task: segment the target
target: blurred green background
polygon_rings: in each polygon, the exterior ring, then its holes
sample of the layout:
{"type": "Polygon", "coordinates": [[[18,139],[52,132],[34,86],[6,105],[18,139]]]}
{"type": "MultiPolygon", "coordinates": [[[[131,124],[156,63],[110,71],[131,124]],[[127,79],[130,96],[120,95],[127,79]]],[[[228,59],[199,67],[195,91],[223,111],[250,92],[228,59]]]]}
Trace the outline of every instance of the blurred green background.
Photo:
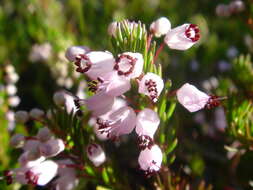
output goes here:
{"type": "MultiPolygon", "coordinates": [[[[172,1],[164,0],[51,0],[1,0],[0,5],[0,104],[0,171],[16,167],[16,160],[19,154],[8,146],[9,136],[15,132],[28,133],[31,129],[17,125],[13,131],[11,124],[11,112],[22,109],[27,110],[37,107],[45,110],[53,106],[52,96],[55,91],[64,88],[76,93],[79,83],[83,78],[75,73],[73,65],[64,58],[65,50],[72,45],[84,45],[89,47],[93,50],[110,50],[110,39],[107,33],[107,27],[110,22],[126,19],[144,22],[148,28],[152,21],[162,16],[169,18],[173,27],[186,23],[193,23],[199,25],[201,32],[201,39],[199,43],[187,51],[176,51],[165,48],[158,61],[164,66],[164,76],[172,81],[172,89],[176,89],[186,82],[190,82],[208,93],[226,96],[231,90],[247,94],[241,98],[247,97],[251,103],[253,88],[249,89],[252,85],[253,79],[247,79],[248,83],[239,83],[242,75],[233,65],[234,59],[239,56],[252,54],[253,49],[252,30],[253,26],[252,21],[253,6],[251,0],[245,1],[245,10],[226,17],[217,16],[216,8],[220,3],[229,4],[230,0],[191,0],[177,0],[172,1]],[[15,84],[17,88],[17,96],[21,99],[18,105],[10,101],[10,95],[4,90],[6,83],[6,65],[14,66],[19,79],[15,84]],[[237,82],[232,82],[235,76],[237,82]]],[[[253,178],[252,153],[247,145],[246,153],[235,159],[230,159],[224,145],[230,145],[238,139],[225,130],[227,123],[222,107],[215,109],[191,114],[178,105],[172,124],[178,127],[177,134],[179,142],[176,152],[176,161],[171,167],[174,172],[180,175],[188,177],[191,184],[199,184],[201,180],[205,180],[207,184],[212,184],[214,188],[227,190],[238,189],[251,189],[250,182],[253,178]]],[[[16,186],[6,187],[4,181],[0,181],[0,189],[20,189],[16,186]]],[[[252,66],[250,56],[247,62],[252,66]]]]}

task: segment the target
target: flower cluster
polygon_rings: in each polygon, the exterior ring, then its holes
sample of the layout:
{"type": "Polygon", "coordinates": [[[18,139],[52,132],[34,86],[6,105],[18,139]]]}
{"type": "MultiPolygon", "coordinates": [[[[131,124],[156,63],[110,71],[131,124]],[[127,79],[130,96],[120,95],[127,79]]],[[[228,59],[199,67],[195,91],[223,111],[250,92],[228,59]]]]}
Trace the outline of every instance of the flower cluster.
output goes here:
{"type": "Polygon", "coordinates": [[[216,15],[220,17],[228,17],[232,15],[232,14],[236,14],[241,12],[245,10],[245,3],[243,1],[239,0],[232,0],[228,5],[226,4],[221,4],[217,5],[216,9],[215,12],[216,10],[216,15]]]}
{"type": "MultiPolygon", "coordinates": [[[[20,134],[13,135],[10,141],[10,145],[15,148],[21,148],[23,151],[18,160],[20,167],[13,170],[8,171],[4,174],[8,183],[12,183],[13,181],[18,182],[22,184],[41,185],[45,185],[51,181],[54,177],[58,176],[57,181],[61,181],[62,178],[66,178],[66,175],[70,176],[70,172],[61,172],[61,166],[60,162],[51,160],[49,159],[54,157],[60,153],[65,150],[65,145],[62,140],[54,137],[50,130],[46,126],[38,131],[37,135],[33,136],[26,137],[20,134]]],[[[57,183],[56,186],[61,184],[57,183]]],[[[73,178],[75,174],[73,172],[73,178]]]]}

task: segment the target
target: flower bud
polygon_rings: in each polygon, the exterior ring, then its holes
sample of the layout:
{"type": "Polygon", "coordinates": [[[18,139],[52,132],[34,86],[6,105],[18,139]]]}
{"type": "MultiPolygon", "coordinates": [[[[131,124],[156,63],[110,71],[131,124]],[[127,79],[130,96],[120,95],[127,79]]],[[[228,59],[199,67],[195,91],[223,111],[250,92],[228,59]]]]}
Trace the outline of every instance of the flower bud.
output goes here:
{"type": "Polygon", "coordinates": [[[150,31],[157,37],[159,37],[166,34],[170,29],[171,31],[171,24],[169,20],[166,17],[162,17],[153,22],[152,23],[150,26],[150,31]]]}
{"type": "Polygon", "coordinates": [[[106,159],[105,153],[104,152],[100,145],[96,144],[89,144],[87,147],[86,152],[87,150],[87,155],[90,161],[97,167],[104,163],[106,159]]]}
{"type": "Polygon", "coordinates": [[[160,119],[157,113],[152,110],[148,108],[143,109],[140,113],[138,113],[136,120],[136,129],[135,127],[136,132],[139,136],[144,135],[150,136],[152,138],[158,127],[160,122],[160,119]]]}
{"type": "Polygon", "coordinates": [[[55,156],[64,150],[65,148],[64,142],[60,139],[51,139],[46,142],[41,144],[39,148],[41,155],[47,157],[51,157],[55,156]]]}
{"type": "Polygon", "coordinates": [[[216,7],[215,12],[216,10],[216,15],[220,17],[229,17],[231,14],[228,6],[224,4],[220,4],[216,7]]]}
{"type": "Polygon", "coordinates": [[[65,54],[65,56],[68,60],[72,62],[76,61],[76,57],[80,55],[82,55],[87,53],[91,50],[88,47],[84,46],[72,46],[68,48],[65,54]]]}
{"type": "Polygon", "coordinates": [[[44,111],[40,109],[36,108],[32,108],[34,109],[30,110],[29,114],[31,118],[39,120],[39,119],[43,118],[44,114],[44,111]]]}
{"type": "Polygon", "coordinates": [[[115,21],[111,23],[110,23],[107,30],[109,35],[112,36],[114,36],[115,38],[117,29],[118,26],[118,23],[115,21]]]}
{"type": "Polygon", "coordinates": [[[140,168],[150,174],[159,170],[160,170],[161,165],[163,156],[162,153],[161,149],[156,145],[154,145],[150,148],[152,149],[146,148],[145,150],[141,151],[139,156],[138,158],[138,162],[140,166],[140,168]]]}
{"type": "Polygon", "coordinates": [[[51,139],[52,135],[51,131],[46,127],[44,127],[40,129],[39,130],[36,136],[37,137],[39,141],[43,142],[47,141],[51,139]]]}
{"type": "Polygon", "coordinates": [[[20,98],[17,96],[11,96],[8,98],[8,102],[10,106],[14,107],[18,106],[20,102],[20,98]]]}
{"type": "Polygon", "coordinates": [[[65,93],[62,91],[57,91],[59,92],[55,92],[53,96],[54,103],[58,106],[64,106],[65,104],[66,99],[65,98],[65,93]]]}
{"type": "Polygon", "coordinates": [[[12,136],[10,140],[10,145],[15,148],[19,148],[24,146],[25,138],[23,135],[19,134],[16,134],[12,136]]]}
{"type": "Polygon", "coordinates": [[[29,117],[28,113],[26,111],[20,110],[21,111],[17,111],[15,114],[15,121],[19,123],[26,123],[28,121],[29,117]]]}
{"type": "Polygon", "coordinates": [[[16,83],[19,79],[19,77],[17,73],[13,72],[14,73],[8,73],[5,78],[5,81],[8,83],[12,83],[10,84],[16,83]]]}
{"type": "Polygon", "coordinates": [[[16,94],[17,90],[16,86],[12,84],[8,84],[6,87],[6,91],[9,96],[12,96],[16,94]]]}
{"type": "Polygon", "coordinates": [[[231,1],[229,5],[229,9],[231,13],[237,13],[241,12],[245,10],[245,5],[243,1],[239,0],[234,0],[232,1],[231,1]]]}

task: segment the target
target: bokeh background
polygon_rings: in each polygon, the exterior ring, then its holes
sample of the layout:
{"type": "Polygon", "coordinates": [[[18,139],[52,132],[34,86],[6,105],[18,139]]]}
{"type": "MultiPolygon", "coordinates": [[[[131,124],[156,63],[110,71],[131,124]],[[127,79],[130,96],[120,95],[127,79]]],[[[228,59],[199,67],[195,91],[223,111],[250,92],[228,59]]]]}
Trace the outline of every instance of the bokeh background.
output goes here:
{"type": "MultiPolygon", "coordinates": [[[[76,93],[82,86],[83,77],[74,72],[74,66],[65,59],[65,50],[71,45],[85,45],[94,50],[111,50],[110,39],[107,33],[107,27],[113,21],[120,21],[124,19],[144,22],[148,28],[152,21],[162,16],[169,18],[173,27],[186,23],[195,23],[201,28],[201,40],[197,45],[187,51],[176,51],[165,48],[158,60],[164,67],[164,76],[172,81],[172,90],[178,88],[186,82],[192,83],[200,89],[210,94],[216,94],[233,99],[230,92],[236,92],[240,95],[245,94],[242,99],[252,102],[253,78],[248,77],[253,71],[245,74],[239,72],[233,64],[240,61],[252,67],[250,55],[253,51],[253,41],[252,36],[253,22],[252,17],[253,9],[252,0],[243,1],[244,7],[243,11],[232,12],[223,8],[216,8],[222,4],[228,5],[233,1],[227,0],[177,0],[171,1],[163,0],[36,0],[1,0],[0,5],[0,132],[0,171],[17,167],[17,158],[20,153],[9,147],[9,138],[14,132],[29,133],[34,129],[15,124],[13,113],[17,110],[29,110],[35,107],[46,110],[53,106],[52,96],[54,92],[63,88],[76,93]],[[241,77],[245,77],[244,83],[241,83],[241,77]]],[[[240,144],[236,135],[230,135],[228,126],[229,122],[226,116],[226,105],[210,110],[205,110],[195,113],[190,113],[178,105],[173,118],[173,125],[177,127],[178,145],[175,152],[176,160],[170,167],[176,175],[185,177],[192,185],[199,184],[203,181],[207,184],[212,184],[213,189],[236,190],[253,188],[253,154],[250,150],[251,144],[242,145],[240,150],[236,149],[240,144]],[[237,150],[231,152],[232,147],[237,150]]],[[[0,189],[28,189],[17,185],[7,187],[4,181],[0,181],[0,189]]],[[[87,189],[95,189],[94,186],[86,186],[87,189]]],[[[138,187],[132,184],[133,189],[138,187]]],[[[249,127],[253,128],[251,122],[249,127]]],[[[144,183],[140,181],[135,183],[144,183]]]]}

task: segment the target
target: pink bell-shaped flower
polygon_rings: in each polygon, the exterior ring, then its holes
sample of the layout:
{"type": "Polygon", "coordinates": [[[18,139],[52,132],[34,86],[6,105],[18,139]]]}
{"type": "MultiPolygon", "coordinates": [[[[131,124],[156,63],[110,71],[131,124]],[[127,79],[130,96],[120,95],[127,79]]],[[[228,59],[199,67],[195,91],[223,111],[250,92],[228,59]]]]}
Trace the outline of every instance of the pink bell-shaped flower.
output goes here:
{"type": "Polygon", "coordinates": [[[31,168],[27,171],[25,172],[25,176],[27,180],[28,184],[36,185],[40,185],[43,186],[47,184],[50,181],[57,175],[58,165],[58,164],[52,161],[48,160],[43,162],[31,168]]]}
{"type": "Polygon", "coordinates": [[[135,130],[136,132],[139,136],[144,135],[150,136],[152,139],[160,123],[160,119],[157,113],[154,111],[148,108],[145,108],[145,109],[138,113],[136,120],[136,126],[135,130]]]}
{"type": "Polygon", "coordinates": [[[89,53],[77,56],[75,64],[75,65],[79,67],[75,70],[78,72],[85,73],[90,79],[95,80],[99,77],[103,77],[103,75],[113,70],[113,68],[115,61],[112,54],[110,52],[96,51],[91,51],[89,53]]]}
{"type": "Polygon", "coordinates": [[[204,108],[207,105],[210,98],[210,96],[199,90],[194,86],[188,83],[185,83],[181,88],[177,90],[177,98],[180,104],[184,106],[187,110],[191,112],[195,112],[199,110],[204,108]]]}
{"type": "Polygon", "coordinates": [[[51,139],[45,142],[46,143],[41,143],[39,147],[40,152],[42,156],[48,157],[52,157],[55,156],[61,152],[65,149],[65,145],[63,141],[60,139],[51,139]]]}
{"type": "Polygon", "coordinates": [[[105,94],[109,95],[114,97],[119,96],[130,90],[131,86],[130,81],[131,80],[123,76],[118,75],[117,72],[113,71],[108,73],[103,77],[104,78],[100,77],[98,78],[98,82],[96,88],[93,84],[92,88],[94,89],[94,86],[97,92],[100,91],[104,90],[105,94]]]}
{"type": "Polygon", "coordinates": [[[108,116],[108,120],[103,120],[102,118],[98,118],[97,121],[97,125],[99,126],[98,131],[103,134],[103,133],[107,134],[108,138],[116,138],[122,135],[131,133],[133,130],[135,126],[136,122],[136,115],[134,111],[131,107],[127,106],[125,106],[112,113],[108,116]]]}
{"type": "Polygon", "coordinates": [[[139,90],[138,88],[139,93],[145,94],[145,95],[149,96],[150,99],[154,102],[156,102],[157,101],[160,94],[163,89],[164,85],[164,83],[161,77],[153,73],[147,73],[147,74],[143,76],[143,77],[139,83],[139,90]]]}
{"type": "Polygon", "coordinates": [[[90,161],[97,167],[104,163],[106,159],[105,153],[104,152],[100,145],[96,144],[92,143],[94,144],[89,144],[87,147],[86,152],[87,150],[87,155],[90,161]]]}
{"type": "Polygon", "coordinates": [[[142,54],[138,53],[126,52],[124,53],[119,55],[114,66],[114,70],[116,70],[118,74],[119,75],[124,76],[131,79],[131,78],[135,78],[140,76],[142,72],[144,62],[142,54]]]}
{"type": "Polygon", "coordinates": [[[141,169],[144,170],[147,175],[149,175],[155,172],[160,170],[163,156],[162,153],[161,149],[156,145],[154,145],[150,148],[152,149],[146,148],[146,149],[141,151],[139,156],[138,158],[138,162],[140,166],[141,169]]]}
{"type": "MultiPolygon", "coordinates": [[[[127,106],[127,102],[124,99],[120,98],[115,98],[115,100],[112,107],[110,111],[103,115],[102,115],[98,117],[104,120],[108,120],[109,119],[109,115],[116,111],[117,110],[125,106],[127,106]]],[[[96,119],[94,118],[92,118],[92,119],[94,123],[90,124],[93,125],[93,130],[99,140],[103,141],[104,140],[108,140],[109,138],[107,133],[101,133],[99,129],[99,125],[96,123],[96,119]]]]}
{"type": "Polygon", "coordinates": [[[115,98],[104,93],[104,91],[101,91],[96,94],[85,100],[79,100],[79,103],[82,104],[82,102],[86,105],[89,110],[92,111],[93,116],[99,116],[104,114],[108,112],[112,107],[115,98]]]}
{"type": "Polygon", "coordinates": [[[148,108],[145,108],[145,109],[138,113],[136,121],[136,126],[135,130],[138,135],[138,142],[139,148],[141,148],[143,150],[148,147],[150,148],[154,144],[153,139],[153,137],[159,125],[160,121],[160,119],[157,113],[152,110],[148,108]]]}
{"type": "Polygon", "coordinates": [[[171,30],[171,24],[169,20],[165,17],[162,17],[153,22],[152,23],[150,26],[150,31],[157,37],[159,37],[166,34],[167,33],[171,30]]]}
{"type": "Polygon", "coordinates": [[[68,48],[65,54],[65,56],[69,61],[74,62],[78,56],[83,55],[89,52],[91,50],[88,47],[84,46],[72,46],[68,48]]]}
{"type": "Polygon", "coordinates": [[[193,46],[199,39],[200,38],[199,29],[197,25],[193,24],[184,24],[182,25],[177,27],[169,31],[166,35],[164,41],[171,49],[182,50],[186,50],[193,46]]]}

